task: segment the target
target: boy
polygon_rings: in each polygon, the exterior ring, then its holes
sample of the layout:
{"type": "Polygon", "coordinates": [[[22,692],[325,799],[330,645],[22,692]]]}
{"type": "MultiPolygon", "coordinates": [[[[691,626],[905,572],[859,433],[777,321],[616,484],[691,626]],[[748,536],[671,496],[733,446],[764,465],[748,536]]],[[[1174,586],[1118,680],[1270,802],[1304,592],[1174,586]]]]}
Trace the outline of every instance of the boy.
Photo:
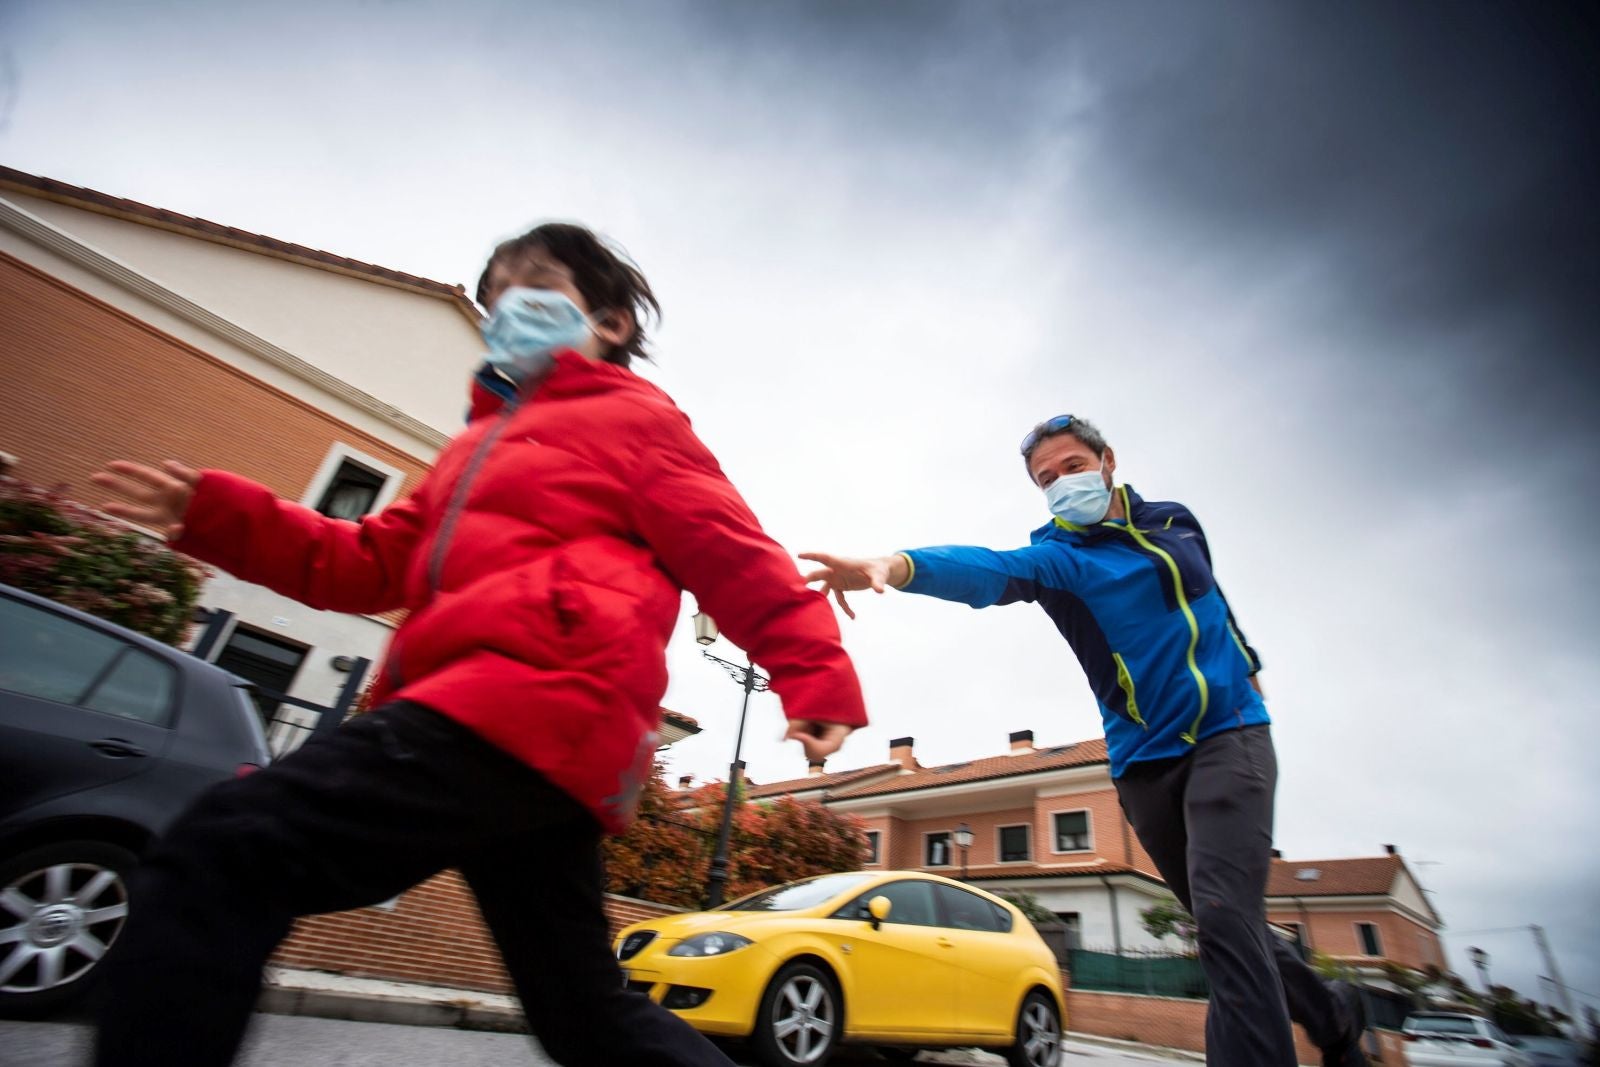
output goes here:
{"type": "Polygon", "coordinates": [[[135,875],[131,917],[108,969],[97,1051],[99,1065],[229,1063],[259,991],[261,968],[296,916],[376,904],[446,868],[459,868],[475,895],[542,1046],[562,1064],[728,1064],[716,1049],[668,1011],[622,988],[602,907],[599,837],[625,828],[655,752],[659,701],[666,687],[665,650],[685,588],[771,675],[796,739],[818,760],[866,721],[858,682],[825,599],[805,587],[786,553],[769,539],[666,394],[627,369],[645,350],[641,318],[659,308],[640,271],[583,227],[548,223],[497,247],[478,285],[490,357],[475,379],[470,421],[410,497],[358,523],[324,518],[232,473],[114,461],[95,481],[130,500],[105,510],[164,532],[174,547],[320,609],[365,613],[409,609],[379,670],[374,711],[258,773],[215,788],[182,816],[135,875]]]}

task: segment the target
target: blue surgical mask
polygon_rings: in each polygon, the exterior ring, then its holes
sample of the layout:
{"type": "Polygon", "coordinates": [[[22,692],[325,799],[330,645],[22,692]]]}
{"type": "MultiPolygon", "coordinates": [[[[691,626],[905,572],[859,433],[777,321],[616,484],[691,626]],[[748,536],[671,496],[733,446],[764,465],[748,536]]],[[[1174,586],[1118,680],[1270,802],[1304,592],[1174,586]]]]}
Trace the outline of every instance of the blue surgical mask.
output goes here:
{"type": "Polygon", "coordinates": [[[556,351],[577,347],[593,328],[587,316],[569,297],[553,290],[513,287],[505,290],[498,298],[489,317],[480,328],[489,349],[488,363],[519,384],[540,377],[548,370],[556,351]]]}
{"type": "Polygon", "coordinates": [[[1110,508],[1111,492],[1104,476],[1104,460],[1100,469],[1057,478],[1045,490],[1048,506],[1055,516],[1067,522],[1082,526],[1091,525],[1102,521],[1110,508]]]}

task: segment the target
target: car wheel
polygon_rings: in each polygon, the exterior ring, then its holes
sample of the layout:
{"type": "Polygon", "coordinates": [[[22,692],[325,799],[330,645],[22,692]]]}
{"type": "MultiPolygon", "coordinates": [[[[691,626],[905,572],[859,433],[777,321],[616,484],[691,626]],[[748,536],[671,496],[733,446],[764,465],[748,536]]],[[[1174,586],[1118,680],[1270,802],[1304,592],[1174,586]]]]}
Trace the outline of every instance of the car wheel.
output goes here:
{"type": "Polygon", "coordinates": [[[1011,1067],[1057,1067],[1061,1057],[1061,1027],[1059,1013],[1053,1000],[1045,993],[1035,990],[1028,995],[1019,1011],[1015,1040],[1007,1052],[1007,1059],[1011,1067]]]}
{"type": "Polygon", "coordinates": [[[752,1036],[757,1053],[765,1067],[818,1067],[826,1063],[838,1042],[842,1027],[842,1001],[830,977],[816,966],[803,963],[795,963],[782,968],[769,985],[763,997],[752,1036]]]}
{"type": "Polygon", "coordinates": [[[0,862],[0,1013],[25,1016],[55,1008],[84,992],[115,945],[128,917],[127,876],[138,860],[129,850],[102,842],[76,841],[39,847],[0,862]]]}

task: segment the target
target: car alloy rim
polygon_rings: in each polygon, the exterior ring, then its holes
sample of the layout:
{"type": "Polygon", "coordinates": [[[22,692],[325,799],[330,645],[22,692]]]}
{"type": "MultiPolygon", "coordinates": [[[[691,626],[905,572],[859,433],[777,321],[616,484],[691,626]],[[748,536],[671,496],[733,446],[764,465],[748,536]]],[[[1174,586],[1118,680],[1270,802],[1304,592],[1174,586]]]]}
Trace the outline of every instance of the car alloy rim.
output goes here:
{"type": "Polygon", "coordinates": [[[822,981],[807,975],[797,975],[783,984],[774,1006],[773,1035],[786,1057],[794,1063],[812,1063],[820,1059],[831,1045],[835,1025],[832,999],[822,981]]]}
{"type": "Polygon", "coordinates": [[[1044,1003],[1034,1002],[1026,1007],[1023,1014],[1023,1049],[1028,1062],[1035,1067],[1053,1067],[1057,1063],[1060,1037],[1053,1012],[1044,1003]]]}
{"type": "Polygon", "coordinates": [[[0,890],[0,994],[37,993],[75,981],[96,965],[121,931],[128,913],[126,885],[115,871],[90,863],[62,863],[25,873],[0,890]]]}

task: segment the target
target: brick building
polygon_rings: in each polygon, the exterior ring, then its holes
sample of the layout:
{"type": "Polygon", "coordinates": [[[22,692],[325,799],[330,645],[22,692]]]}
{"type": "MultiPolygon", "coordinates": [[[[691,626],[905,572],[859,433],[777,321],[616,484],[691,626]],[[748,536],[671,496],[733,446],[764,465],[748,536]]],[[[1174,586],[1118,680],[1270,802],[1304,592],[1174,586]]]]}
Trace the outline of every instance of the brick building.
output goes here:
{"type": "Polygon", "coordinates": [[[1267,890],[1269,920],[1292,931],[1300,943],[1313,950],[1351,964],[1359,970],[1377,971],[1385,960],[1420,972],[1431,967],[1449,970],[1440,935],[1443,922],[1398,850],[1390,845],[1383,856],[1312,861],[1291,861],[1275,858],[1267,890]]]}
{"type": "MultiPolygon", "coordinates": [[[[171,459],[238,471],[305,505],[352,520],[387,504],[415,483],[462,420],[468,375],[481,356],[477,311],[460,286],[453,286],[0,167],[0,451],[17,457],[12,473],[34,483],[65,486],[69,496],[97,503],[88,475],[110,458],[171,459]]],[[[321,705],[334,702],[353,659],[377,660],[394,620],[321,613],[220,574],[203,590],[201,605],[232,615],[209,656],[269,688],[321,705]]],[[[308,716],[287,710],[285,723],[300,726],[308,716]]]]}

